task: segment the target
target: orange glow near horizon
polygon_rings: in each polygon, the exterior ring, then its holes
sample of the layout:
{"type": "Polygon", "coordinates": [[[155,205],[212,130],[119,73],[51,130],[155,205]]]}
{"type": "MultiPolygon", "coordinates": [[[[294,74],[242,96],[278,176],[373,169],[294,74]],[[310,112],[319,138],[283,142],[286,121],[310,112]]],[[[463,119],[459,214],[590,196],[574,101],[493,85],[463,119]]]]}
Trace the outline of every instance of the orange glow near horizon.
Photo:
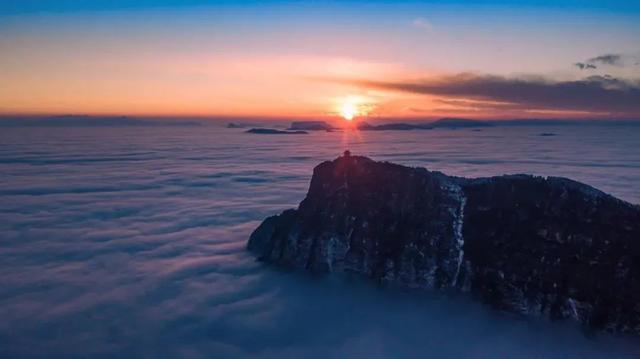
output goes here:
{"type": "Polygon", "coordinates": [[[353,96],[354,86],[326,82],[311,77],[386,77],[403,71],[393,65],[363,61],[351,58],[285,55],[256,57],[203,55],[193,56],[139,54],[135,52],[110,56],[89,54],[78,56],[53,52],[46,60],[35,53],[25,56],[33,63],[28,67],[14,61],[3,66],[0,58],[0,77],[4,85],[0,87],[0,114],[76,114],[99,115],[164,116],[253,116],[276,117],[320,117],[327,118],[352,113],[349,117],[365,115],[368,111],[365,96],[353,96]]]}
{"type": "Polygon", "coordinates": [[[194,117],[227,116],[232,117],[253,116],[258,117],[342,119],[348,121],[367,116],[372,118],[391,117],[399,119],[434,118],[450,116],[476,118],[549,117],[587,117],[595,114],[581,111],[511,108],[508,103],[433,96],[378,88],[347,81],[351,79],[379,79],[384,82],[396,79],[416,79],[443,76],[443,72],[422,70],[402,64],[349,57],[295,54],[269,54],[251,55],[243,53],[218,54],[212,51],[192,54],[168,52],[161,47],[142,51],[104,42],[102,52],[92,51],[93,44],[78,41],[64,48],[55,48],[32,39],[25,46],[12,48],[12,56],[0,58],[0,114],[52,115],[65,114],[147,116],[185,116],[194,117]],[[43,51],[49,51],[45,57],[43,51]]]}

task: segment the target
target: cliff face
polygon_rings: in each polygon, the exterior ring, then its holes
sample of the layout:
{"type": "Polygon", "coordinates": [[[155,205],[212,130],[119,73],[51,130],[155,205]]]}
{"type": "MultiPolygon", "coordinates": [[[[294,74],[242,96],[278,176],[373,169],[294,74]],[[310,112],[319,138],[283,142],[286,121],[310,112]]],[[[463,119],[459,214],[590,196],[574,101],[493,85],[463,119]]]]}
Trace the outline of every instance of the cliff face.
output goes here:
{"type": "Polygon", "coordinates": [[[247,247],[262,260],[284,266],[318,272],[354,272],[381,282],[414,288],[471,291],[496,308],[531,315],[541,315],[556,319],[571,318],[596,328],[640,333],[640,208],[614,198],[583,184],[561,178],[544,178],[522,175],[475,179],[457,178],[419,168],[411,168],[357,156],[344,156],[330,162],[324,162],[315,168],[308,193],[298,208],[266,219],[251,236],[247,247]]]}

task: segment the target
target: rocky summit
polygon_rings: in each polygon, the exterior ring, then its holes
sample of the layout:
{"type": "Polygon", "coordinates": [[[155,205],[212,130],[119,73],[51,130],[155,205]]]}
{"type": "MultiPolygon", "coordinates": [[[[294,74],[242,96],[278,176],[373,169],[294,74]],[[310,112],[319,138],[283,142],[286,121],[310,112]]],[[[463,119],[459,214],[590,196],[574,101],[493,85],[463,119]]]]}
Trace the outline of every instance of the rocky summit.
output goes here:
{"type": "Polygon", "coordinates": [[[470,292],[495,308],[528,315],[579,321],[591,328],[640,334],[640,207],[620,200],[584,184],[564,178],[515,175],[473,179],[454,177],[422,168],[412,168],[347,154],[315,167],[307,196],[298,207],[268,218],[251,235],[247,248],[261,260],[286,267],[302,269],[319,273],[348,272],[363,275],[381,283],[428,290],[448,290],[470,292]]]}

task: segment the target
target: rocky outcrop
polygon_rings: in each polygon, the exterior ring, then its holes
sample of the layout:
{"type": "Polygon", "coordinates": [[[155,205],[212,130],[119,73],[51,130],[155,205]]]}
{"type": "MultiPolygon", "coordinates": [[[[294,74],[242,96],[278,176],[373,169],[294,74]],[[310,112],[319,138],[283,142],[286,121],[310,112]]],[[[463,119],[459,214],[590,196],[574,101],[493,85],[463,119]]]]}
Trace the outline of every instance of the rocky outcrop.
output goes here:
{"type": "Polygon", "coordinates": [[[413,288],[471,292],[494,307],[507,311],[556,319],[572,319],[596,328],[640,334],[640,208],[610,196],[584,184],[563,178],[515,175],[475,179],[453,177],[421,168],[411,168],[347,154],[335,160],[322,163],[315,168],[307,196],[297,208],[266,219],[251,236],[247,247],[262,260],[282,266],[317,272],[352,272],[385,283],[413,288]]]}

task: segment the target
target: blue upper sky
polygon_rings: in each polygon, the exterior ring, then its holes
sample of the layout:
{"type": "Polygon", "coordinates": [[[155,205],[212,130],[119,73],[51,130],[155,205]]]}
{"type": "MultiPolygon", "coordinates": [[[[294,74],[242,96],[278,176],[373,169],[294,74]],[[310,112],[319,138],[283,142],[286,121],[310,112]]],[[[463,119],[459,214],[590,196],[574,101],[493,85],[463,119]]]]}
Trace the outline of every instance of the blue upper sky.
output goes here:
{"type": "MultiPolygon", "coordinates": [[[[310,2],[300,1],[257,1],[191,0],[2,0],[0,4],[0,14],[14,14],[40,12],[63,12],[138,9],[145,9],[163,7],[219,6],[230,7],[235,7],[260,4],[306,4],[310,2]]],[[[588,11],[602,11],[624,13],[632,12],[636,13],[640,12],[640,1],[622,0],[539,0],[517,1],[495,0],[444,0],[440,1],[403,1],[403,4],[413,4],[417,6],[428,4],[443,5],[494,6],[513,9],[524,8],[558,9],[588,11]]],[[[381,0],[363,1],[350,0],[352,1],[316,1],[315,4],[351,6],[357,7],[366,4],[394,4],[398,1],[381,0]]]]}

